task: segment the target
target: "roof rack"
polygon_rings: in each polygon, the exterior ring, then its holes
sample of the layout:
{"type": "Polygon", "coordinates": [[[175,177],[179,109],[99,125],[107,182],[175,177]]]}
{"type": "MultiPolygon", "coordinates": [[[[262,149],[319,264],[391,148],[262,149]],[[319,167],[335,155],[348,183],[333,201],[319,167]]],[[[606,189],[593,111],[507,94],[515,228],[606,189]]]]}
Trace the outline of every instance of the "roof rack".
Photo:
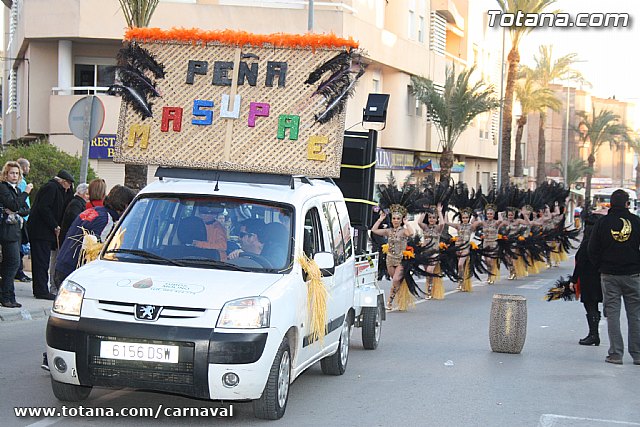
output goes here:
{"type": "Polygon", "coordinates": [[[232,182],[239,182],[257,184],[268,184],[289,186],[295,190],[295,178],[300,179],[301,182],[313,185],[311,179],[305,176],[282,175],[262,173],[228,171],[204,169],[172,168],[168,167],[158,167],[155,173],[155,177],[157,177],[161,180],[165,178],[189,179],[215,181],[232,182]]]}

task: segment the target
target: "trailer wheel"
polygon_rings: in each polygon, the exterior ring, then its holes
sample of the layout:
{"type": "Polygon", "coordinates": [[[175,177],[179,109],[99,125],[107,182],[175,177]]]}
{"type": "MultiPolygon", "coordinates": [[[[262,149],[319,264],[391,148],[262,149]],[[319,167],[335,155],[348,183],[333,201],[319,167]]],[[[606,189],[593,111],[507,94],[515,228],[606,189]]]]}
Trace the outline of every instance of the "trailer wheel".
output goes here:
{"type": "Polygon", "coordinates": [[[327,375],[342,375],[346,370],[348,359],[350,341],[351,323],[349,317],[345,317],[344,323],[342,329],[337,351],[334,354],[321,359],[321,368],[323,373],[327,375]]]}
{"type": "Polygon", "coordinates": [[[261,397],[253,402],[254,415],[256,418],[273,420],[281,418],[285,412],[289,394],[291,361],[289,344],[286,336],[282,342],[272,365],[269,376],[261,397]]]}
{"type": "Polygon", "coordinates": [[[362,338],[364,349],[373,350],[377,348],[380,340],[381,334],[382,315],[381,311],[382,309],[381,305],[374,307],[363,307],[362,312],[363,317],[362,324],[362,338]]]}
{"type": "Polygon", "coordinates": [[[62,401],[73,402],[77,402],[86,400],[92,390],[92,386],[82,386],[71,384],[64,383],[56,381],[52,378],[51,379],[52,391],[57,399],[62,401]]]}

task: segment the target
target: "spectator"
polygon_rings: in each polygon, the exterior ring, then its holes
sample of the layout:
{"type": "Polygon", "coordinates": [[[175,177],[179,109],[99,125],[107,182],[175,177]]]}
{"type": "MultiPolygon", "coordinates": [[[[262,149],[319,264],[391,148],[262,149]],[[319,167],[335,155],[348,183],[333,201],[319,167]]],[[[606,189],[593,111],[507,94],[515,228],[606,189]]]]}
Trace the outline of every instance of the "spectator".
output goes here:
{"type": "MultiPolygon", "coordinates": [[[[84,234],[84,230],[97,236],[100,241],[104,241],[121,215],[133,199],[136,194],[126,186],[116,185],[111,190],[106,198],[103,205],[88,209],[79,214],[72,223],[60,249],[56,262],[53,283],[58,288],[62,285],[63,281],[77,268],[84,234]]],[[[41,368],[49,371],[47,353],[44,352],[41,368]]]]}
{"type": "MultiPolygon", "coordinates": [[[[30,250],[29,245],[29,240],[26,226],[22,226],[22,236],[20,248],[20,261],[18,270],[15,279],[21,282],[31,282],[31,278],[24,273],[24,267],[23,260],[24,256],[29,254],[30,250]]],[[[30,162],[24,158],[19,158],[17,161],[21,168],[22,176],[20,181],[17,186],[20,191],[24,192],[27,186],[26,177],[30,171],[30,162]]],[[[27,205],[30,209],[31,205],[29,197],[27,197],[26,200],[27,205]]],[[[28,215],[23,220],[28,221],[28,215]]]]}
{"type": "Polygon", "coordinates": [[[592,345],[599,346],[600,342],[599,331],[599,323],[601,318],[601,314],[598,308],[598,304],[603,302],[600,274],[597,267],[593,263],[589,262],[588,249],[588,243],[592,232],[593,226],[601,216],[596,214],[584,215],[584,233],[582,241],[575,255],[575,265],[571,280],[572,286],[580,295],[580,299],[584,306],[589,329],[588,335],[584,338],[579,340],[579,345],[592,345]]]}
{"type": "Polygon", "coordinates": [[[71,189],[74,182],[73,176],[67,170],[60,170],[58,174],[41,187],[34,202],[27,225],[31,246],[33,285],[33,294],[38,299],[55,299],[55,294],[51,293],[48,288],[50,259],[52,250],[59,247],[59,238],[63,216],[68,200],[65,193],[71,189]]]}
{"type": "Polygon", "coordinates": [[[611,205],[607,214],[595,224],[588,245],[589,258],[599,269],[601,276],[605,316],[607,320],[610,345],[605,362],[616,364],[623,364],[624,344],[620,328],[621,299],[624,301],[628,325],[628,351],[632,357],[634,365],[640,365],[640,219],[629,211],[629,195],[620,189],[613,192],[611,199],[611,205]]]}
{"type": "Polygon", "coordinates": [[[61,247],[56,264],[53,282],[56,287],[60,286],[66,277],[74,271],[77,267],[83,239],[84,231],[88,232],[97,236],[99,241],[103,241],[109,233],[124,211],[133,199],[135,195],[133,191],[127,187],[120,185],[115,185],[105,199],[103,206],[88,209],[79,214],[74,220],[69,229],[61,247]]]}
{"type": "Polygon", "coordinates": [[[3,307],[14,308],[20,308],[21,304],[16,301],[14,286],[14,278],[19,265],[20,248],[22,236],[21,229],[23,225],[23,219],[29,212],[26,200],[34,185],[28,184],[23,192],[18,189],[17,185],[21,177],[21,168],[17,162],[9,161],[3,166],[0,187],[0,204],[3,208],[0,217],[0,243],[2,247],[2,260],[0,271],[2,278],[2,297],[0,302],[3,307]]]}
{"type": "Polygon", "coordinates": [[[74,196],[67,206],[63,215],[63,218],[61,226],[61,236],[65,237],[71,225],[78,215],[86,209],[85,206],[89,200],[88,189],[88,184],[82,183],[77,186],[74,196]]]}
{"type": "Polygon", "coordinates": [[[88,199],[89,199],[86,203],[85,209],[96,208],[94,207],[103,206],[103,201],[105,197],[106,193],[106,183],[104,179],[96,178],[89,183],[88,192],[88,199]]]}

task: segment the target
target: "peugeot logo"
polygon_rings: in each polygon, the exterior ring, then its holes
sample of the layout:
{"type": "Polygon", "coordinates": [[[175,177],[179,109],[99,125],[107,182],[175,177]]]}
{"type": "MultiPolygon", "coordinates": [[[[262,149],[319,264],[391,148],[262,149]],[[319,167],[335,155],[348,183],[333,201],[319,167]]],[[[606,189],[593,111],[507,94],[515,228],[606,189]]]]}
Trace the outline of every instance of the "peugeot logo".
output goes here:
{"type": "Polygon", "coordinates": [[[158,319],[159,315],[163,308],[158,306],[153,305],[149,305],[135,304],[135,317],[137,320],[148,321],[155,321],[158,319]]]}

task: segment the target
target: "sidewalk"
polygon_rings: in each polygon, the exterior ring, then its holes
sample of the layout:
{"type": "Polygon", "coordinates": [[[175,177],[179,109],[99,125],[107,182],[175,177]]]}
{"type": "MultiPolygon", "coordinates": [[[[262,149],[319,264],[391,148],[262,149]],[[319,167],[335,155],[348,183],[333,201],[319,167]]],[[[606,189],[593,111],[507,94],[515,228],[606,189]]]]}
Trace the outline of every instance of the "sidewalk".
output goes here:
{"type": "MultiPolygon", "coordinates": [[[[48,317],[51,310],[53,301],[36,299],[33,295],[31,282],[26,283],[14,281],[15,288],[16,300],[23,306],[20,308],[7,308],[0,306],[0,321],[7,321],[28,320],[39,319],[48,317]]],[[[30,276],[30,272],[26,271],[25,273],[30,276]]]]}

